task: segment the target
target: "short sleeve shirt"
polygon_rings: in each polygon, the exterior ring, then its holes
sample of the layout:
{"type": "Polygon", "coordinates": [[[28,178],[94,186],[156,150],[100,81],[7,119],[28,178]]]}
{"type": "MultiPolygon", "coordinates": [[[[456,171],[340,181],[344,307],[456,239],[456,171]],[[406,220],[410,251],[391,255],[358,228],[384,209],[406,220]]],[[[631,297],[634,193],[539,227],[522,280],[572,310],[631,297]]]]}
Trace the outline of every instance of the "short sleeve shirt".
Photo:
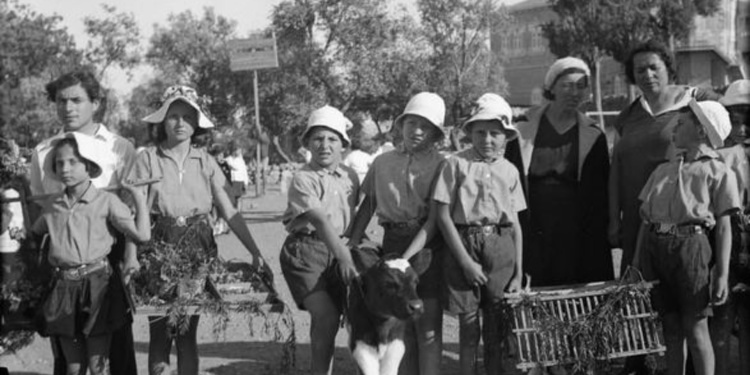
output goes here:
{"type": "Polygon", "coordinates": [[[679,224],[703,224],[713,228],[716,222],[716,218],[732,210],[740,209],[740,202],[735,175],[726,164],[719,160],[716,152],[707,148],[702,150],[695,161],[684,161],[681,156],[658,167],[649,178],[639,197],[642,202],[640,211],[644,221],[654,223],[679,224]]]}
{"type": "Polygon", "coordinates": [[[410,154],[402,149],[387,152],[377,157],[371,166],[362,186],[362,192],[366,195],[375,197],[377,204],[376,213],[381,224],[388,223],[398,223],[427,218],[432,190],[437,177],[440,173],[442,165],[445,161],[445,157],[436,150],[432,149],[428,151],[415,154],[410,154]]]}
{"type": "Polygon", "coordinates": [[[294,232],[302,230],[314,230],[311,224],[302,215],[314,209],[322,209],[336,234],[343,235],[348,227],[355,212],[359,191],[358,175],[351,168],[341,165],[334,170],[330,170],[308,163],[294,174],[288,193],[288,205],[283,217],[288,232],[294,232]]]}
{"type": "Polygon", "coordinates": [[[212,209],[215,195],[225,187],[226,179],[215,159],[202,148],[191,147],[181,170],[177,161],[167,154],[158,146],[152,146],[138,154],[130,174],[130,180],[136,181],[156,178],[160,178],[159,182],[150,185],[148,193],[151,213],[176,218],[210,213],[212,209]]]}
{"type": "Polygon", "coordinates": [[[526,204],[517,168],[504,158],[499,158],[493,161],[485,161],[472,147],[458,153],[447,159],[435,184],[433,199],[440,203],[449,204],[452,218],[455,224],[462,225],[485,225],[498,224],[502,225],[511,224],[510,214],[525,210],[526,204]]]}
{"type": "MultiPolygon", "coordinates": [[[[91,180],[96,187],[101,188],[117,185],[122,178],[127,175],[135,156],[135,149],[132,143],[126,139],[109,131],[104,125],[100,124],[94,136],[96,138],[107,144],[115,155],[114,164],[108,165],[99,165],[102,169],[102,174],[96,178],[91,180]]],[[[64,190],[64,185],[59,181],[44,173],[43,164],[46,156],[52,149],[53,142],[58,139],[64,136],[64,132],[42,142],[35,147],[32,157],[30,176],[30,186],[31,192],[35,195],[56,193],[64,190]]]]}
{"type": "Polygon", "coordinates": [[[126,223],[135,221],[133,215],[128,207],[114,194],[99,190],[92,184],[77,202],[71,202],[64,193],[57,194],[44,205],[42,215],[35,225],[34,231],[41,234],[48,231],[50,240],[49,262],[52,266],[65,268],[74,267],[96,261],[108,255],[115,240],[113,229],[122,231],[126,223]]]}

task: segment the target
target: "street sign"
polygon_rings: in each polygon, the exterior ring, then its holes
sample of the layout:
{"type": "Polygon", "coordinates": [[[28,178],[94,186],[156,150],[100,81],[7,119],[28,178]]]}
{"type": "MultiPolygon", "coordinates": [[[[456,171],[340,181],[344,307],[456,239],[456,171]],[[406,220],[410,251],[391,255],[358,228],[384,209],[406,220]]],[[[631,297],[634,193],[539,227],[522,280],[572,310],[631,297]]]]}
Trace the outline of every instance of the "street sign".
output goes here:
{"type": "Polygon", "coordinates": [[[276,43],[274,36],[270,38],[259,36],[246,39],[237,39],[229,41],[230,58],[230,67],[231,71],[238,71],[255,70],[278,67],[278,63],[276,43]]]}

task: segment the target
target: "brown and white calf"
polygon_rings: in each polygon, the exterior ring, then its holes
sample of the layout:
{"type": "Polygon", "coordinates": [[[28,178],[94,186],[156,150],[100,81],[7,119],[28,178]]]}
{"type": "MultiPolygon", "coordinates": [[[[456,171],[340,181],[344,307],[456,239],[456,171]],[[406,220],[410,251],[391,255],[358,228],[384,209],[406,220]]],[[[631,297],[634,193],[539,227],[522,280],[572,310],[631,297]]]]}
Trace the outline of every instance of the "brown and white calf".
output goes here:
{"type": "Polygon", "coordinates": [[[405,352],[404,337],[405,327],[408,321],[423,311],[423,304],[417,293],[418,274],[408,261],[391,255],[378,259],[376,253],[370,249],[364,253],[353,254],[359,269],[363,270],[358,278],[352,284],[348,299],[347,317],[350,333],[349,345],[354,359],[363,375],[396,375],[405,352]]]}

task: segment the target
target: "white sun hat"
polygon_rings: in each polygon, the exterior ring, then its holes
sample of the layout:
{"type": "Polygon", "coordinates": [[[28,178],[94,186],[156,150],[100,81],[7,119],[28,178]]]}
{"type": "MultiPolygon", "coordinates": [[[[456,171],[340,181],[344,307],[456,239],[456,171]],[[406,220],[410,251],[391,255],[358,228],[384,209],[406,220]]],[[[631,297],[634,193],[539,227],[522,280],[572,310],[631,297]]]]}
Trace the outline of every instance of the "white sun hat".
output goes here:
{"type": "Polygon", "coordinates": [[[565,57],[555,61],[550,67],[545,76],[544,83],[544,88],[548,90],[552,90],[552,86],[562,73],[570,69],[576,69],[582,71],[587,76],[591,75],[588,65],[581,59],[574,57],[565,57]]]}
{"type": "Polygon", "coordinates": [[[328,105],[326,105],[313,111],[309,116],[307,126],[301,137],[305,144],[311,129],[315,127],[325,127],[339,134],[347,147],[351,142],[346,131],[352,127],[352,123],[349,119],[345,117],[343,113],[337,109],[328,105]]]}
{"type": "Polygon", "coordinates": [[[724,106],[718,102],[714,101],[699,101],[691,100],[689,104],[690,108],[705,130],[711,144],[714,149],[722,147],[725,139],[727,138],[732,129],[730,118],[728,113],[724,106]]]}
{"type": "Polygon", "coordinates": [[[463,125],[464,132],[468,133],[471,131],[469,126],[474,122],[481,121],[498,121],[501,125],[503,129],[511,133],[507,140],[512,140],[518,137],[518,130],[511,123],[513,112],[511,106],[499,95],[492,93],[485,93],[476,100],[471,116],[463,125]]]}
{"type": "Polygon", "coordinates": [[[45,157],[43,167],[44,173],[56,181],[60,181],[60,177],[54,170],[54,164],[56,153],[54,149],[57,144],[65,139],[71,139],[75,140],[80,156],[96,165],[97,169],[89,172],[89,176],[93,179],[99,177],[105,168],[113,170],[117,160],[116,156],[105,142],[94,137],[78,132],[70,132],[65,134],[60,138],[53,140],[51,144],[51,149],[45,157]]]}
{"type": "Polygon", "coordinates": [[[394,123],[394,128],[401,126],[404,118],[408,115],[413,115],[421,117],[425,119],[438,130],[439,140],[445,136],[444,127],[444,123],[446,108],[443,99],[437,94],[429,92],[420,92],[412,97],[407,104],[402,114],[397,117],[394,123]]]}
{"type": "Polygon", "coordinates": [[[166,116],[168,110],[171,104],[179,100],[184,102],[196,110],[198,114],[198,127],[205,129],[212,128],[215,126],[203,111],[198,103],[199,99],[197,92],[192,88],[187,86],[175,85],[166,89],[161,99],[161,105],[159,109],[151,114],[143,118],[142,121],[149,123],[162,123],[166,116]]]}
{"type": "Polygon", "coordinates": [[[729,106],[742,105],[750,105],[750,80],[744,79],[735,81],[728,87],[723,97],[718,101],[723,105],[727,107],[729,106]]]}

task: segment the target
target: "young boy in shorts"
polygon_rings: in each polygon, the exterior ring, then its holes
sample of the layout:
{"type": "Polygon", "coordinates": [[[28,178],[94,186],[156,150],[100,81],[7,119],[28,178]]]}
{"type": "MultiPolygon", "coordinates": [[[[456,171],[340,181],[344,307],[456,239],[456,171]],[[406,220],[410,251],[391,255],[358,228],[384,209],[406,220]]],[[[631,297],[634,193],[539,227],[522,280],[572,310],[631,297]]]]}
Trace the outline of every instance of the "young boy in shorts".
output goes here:
{"type": "Polygon", "coordinates": [[[748,231],[750,224],[748,217],[748,204],[750,200],[750,164],[748,156],[750,152],[750,143],[748,139],[750,123],[750,80],[739,80],[732,83],[719,101],[729,111],[732,129],[725,143],[726,147],[717,151],[724,161],[737,176],[738,188],[742,210],[731,216],[732,232],[732,245],[729,270],[729,284],[730,292],[727,304],[713,308],[713,315],[709,320],[709,328],[715,356],[716,368],[715,375],[728,375],[730,366],[730,342],[736,321],[739,325],[739,374],[750,374],[750,252],[748,248],[748,231]]]}
{"type": "Polygon", "coordinates": [[[657,279],[661,283],[655,288],[654,299],[657,309],[662,313],[666,345],[667,374],[682,375],[685,371],[685,343],[690,350],[696,375],[714,374],[714,359],[707,319],[711,312],[711,305],[721,305],[727,300],[731,233],[730,216],[741,207],[735,173],[719,158],[716,150],[731,131],[729,116],[721,104],[711,101],[697,102],[693,100],[679,116],[673,134],[673,144],[680,152],[675,159],[660,165],[652,174],[640,194],[641,214],[644,224],[641,229],[635,263],[649,280],[657,279]],[[707,236],[711,228],[715,228],[714,251],[715,264],[713,270],[709,269],[712,256],[711,240],[707,236]]]}
{"type": "Polygon", "coordinates": [[[295,173],[288,192],[288,205],[283,221],[289,234],[281,250],[280,259],[282,271],[296,304],[311,315],[310,337],[311,343],[311,373],[316,374],[330,374],[344,295],[343,282],[348,283],[358,275],[350,252],[341,238],[354,215],[359,192],[358,176],[353,170],[341,164],[342,150],[351,143],[346,132],[349,122],[339,110],[329,106],[325,106],[312,112],[302,138],[304,146],[312,153],[311,161],[295,173]]]}
{"type": "Polygon", "coordinates": [[[503,366],[501,344],[503,340],[500,308],[504,292],[515,292],[520,289],[522,276],[522,234],[517,213],[526,208],[518,170],[503,157],[506,142],[518,136],[517,130],[511,125],[512,110],[503,98],[495,94],[485,94],[478,99],[471,118],[463,124],[464,131],[471,137],[472,147],[454,155],[447,160],[435,185],[433,197],[437,210],[436,219],[449,252],[444,258],[444,279],[446,287],[446,310],[458,314],[460,327],[460,360],[461,374],[476,374],[476,361],[480,332],[484,342],[484,362],[487,374],[501,374],[503,366]],[[483,327],[480,328],[479,310],[483,314],[483,327]]]}
{"type": "Polygon", "coordinates": [[[444,138],[443,125],[445,114],[445,103],[436,93],[422,92],[412,97],[401,115],[394,121],[394,130],[401,133],[403,141],[397,149],[380,154],[370,167],[361,188],[365,196],[352,226],[350,246],[358,245],[373,214],[377,214],[381,225],[385,229],[382,247],[384,254],[395,253],[414,264],[426,265],[426,270],[420,277],[417,291],[424,304],[424,311],[407,329],[405,337],[406,352],[400,367],[400,374],[439,374],[442,354],[442,309],[439,301],[442,279],[440,250],[442,246],[442,240],[439,236],[435,237],[436,229],[434,215],[430,215],[432,187],[445,159],[435,146],[444,138]]]}

